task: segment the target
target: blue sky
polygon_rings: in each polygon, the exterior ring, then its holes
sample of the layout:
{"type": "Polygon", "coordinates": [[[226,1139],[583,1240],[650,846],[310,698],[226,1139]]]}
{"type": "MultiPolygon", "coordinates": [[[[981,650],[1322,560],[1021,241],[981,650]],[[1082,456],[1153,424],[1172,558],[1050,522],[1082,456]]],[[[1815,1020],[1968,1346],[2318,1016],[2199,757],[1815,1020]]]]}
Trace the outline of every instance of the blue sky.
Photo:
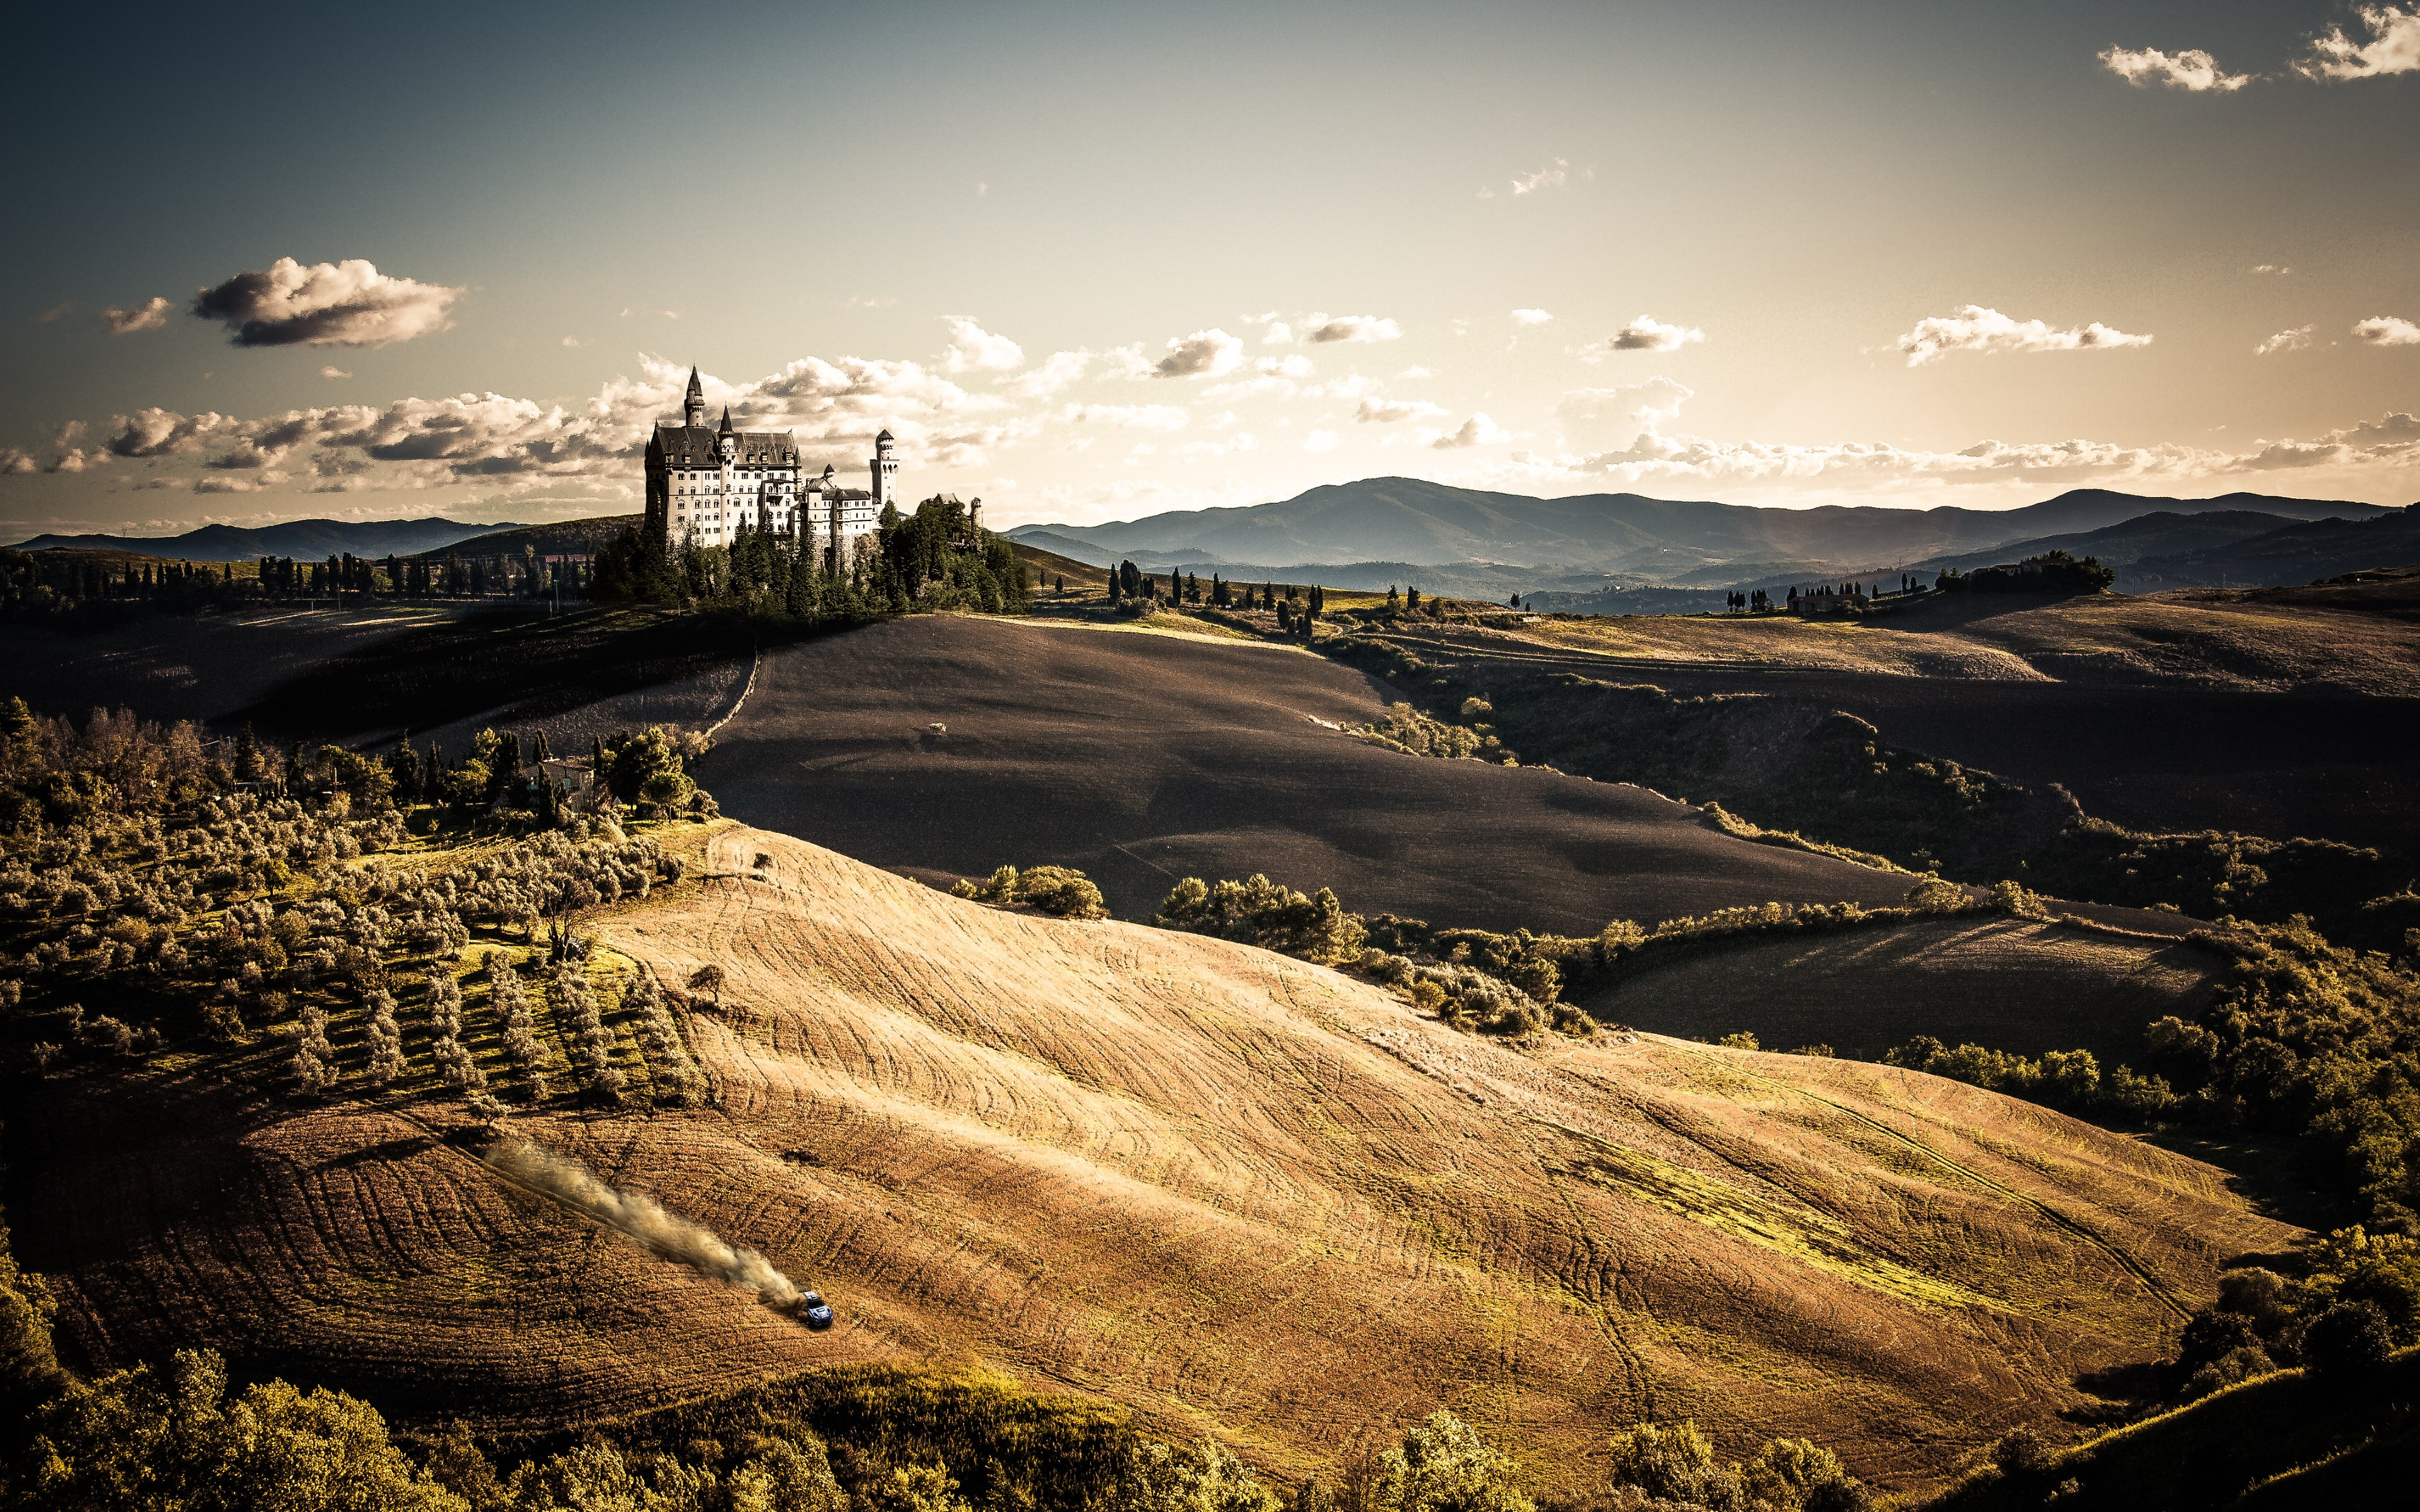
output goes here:
{"type": "Polygon", "coordinates": [[[903,437],[908,489],[985,496],[996,519],[1086,519],[1285,497],[1317,484],[1392,472],[1539,494],[1616,490],[1745,501],[2019,504],[2082,484],[2176,494],[2264,491],[2405,503],[2420,491],[2420,6],[2258,5],[1376,5],[445,8],[38,13],[6,109],[18,183],[41,189],[0,245],[16,359],[0,403],[0,528],[158,530],[318,515],[538,518],[635,509],[636,449],[695,363],[717,401],[860,474],[874,430],[903,437]]]}

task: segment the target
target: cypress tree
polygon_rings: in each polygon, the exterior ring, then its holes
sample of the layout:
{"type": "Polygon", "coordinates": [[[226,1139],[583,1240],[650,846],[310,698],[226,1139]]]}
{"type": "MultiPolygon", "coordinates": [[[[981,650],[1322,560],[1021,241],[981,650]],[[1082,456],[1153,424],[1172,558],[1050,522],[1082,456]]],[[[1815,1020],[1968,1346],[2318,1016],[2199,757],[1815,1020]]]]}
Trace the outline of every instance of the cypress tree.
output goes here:
{"type": "Polygon", "coordinates": [[[542,728],[534,733],[531,758],[534,764],[542,764],[551,758],[546,734],[542,728]]]}

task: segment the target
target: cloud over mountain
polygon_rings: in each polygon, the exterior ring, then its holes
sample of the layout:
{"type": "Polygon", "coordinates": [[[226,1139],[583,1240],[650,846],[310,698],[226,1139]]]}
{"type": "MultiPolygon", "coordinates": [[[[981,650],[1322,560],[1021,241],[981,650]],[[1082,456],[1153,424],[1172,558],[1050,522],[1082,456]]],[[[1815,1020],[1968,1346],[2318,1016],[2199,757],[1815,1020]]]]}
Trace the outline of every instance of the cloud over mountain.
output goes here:
{"type": "Polygon", "coordinates": [[[1896,342],[1912,368],[1956,351],[1998,352],[2038,352],[2103,349],[2147,346],[2154,339],[2147,334],[2129,334],[2096,321],[2083,327],[2058,330],[2039,319],[2019,321],[1993,309],[1970,303],[1954,316],[1925,318],[1896,342]]]}
{"type": "Polygon", "coordinates": [[[306,266],[284,256],[264,270],[240,272],[220,285],[198,291],[192,313],[225,324],[238,347],[271,347],[293,345],[380,346],[407,340],[448,328],[447,310],[465,290],[383,274],[363,258],[306,266]]]}

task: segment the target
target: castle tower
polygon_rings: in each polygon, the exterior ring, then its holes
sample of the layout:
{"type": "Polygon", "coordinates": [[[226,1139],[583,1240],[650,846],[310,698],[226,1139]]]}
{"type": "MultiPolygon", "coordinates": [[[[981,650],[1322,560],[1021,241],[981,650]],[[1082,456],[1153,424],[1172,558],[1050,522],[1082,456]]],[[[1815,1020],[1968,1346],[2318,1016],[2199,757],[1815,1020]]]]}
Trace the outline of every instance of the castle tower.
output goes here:
{"type": "Polygon", "coordinates": [[[894,452],[894,437],[886,427],[876,438],[876,455],[869,463],[872,483],[871,491],[874,510],[877,515],[886,504],[895,505],[898,461],[894,452]]]}
{"type": "Polygon", "coordinates": [[[700,427],[704,425],[706,406],[698,371],[693,367],[687,386],[684,410],[686,426],[700,427]]]}

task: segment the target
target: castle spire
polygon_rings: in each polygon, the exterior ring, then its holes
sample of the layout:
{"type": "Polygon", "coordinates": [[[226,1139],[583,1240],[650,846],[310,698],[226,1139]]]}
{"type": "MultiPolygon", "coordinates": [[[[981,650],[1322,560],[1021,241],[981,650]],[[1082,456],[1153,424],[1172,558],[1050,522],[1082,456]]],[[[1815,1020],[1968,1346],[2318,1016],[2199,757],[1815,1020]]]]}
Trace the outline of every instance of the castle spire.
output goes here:
{"type": "Polygon", "coordinates": [[[721,436],[735,434],[731,420],[727,404],[723,409],[719,432],[721,436]]]}
{"type": "Polygon", "coordinates": [[[702,426],[704,423],[705,406],[702,385],[697,369],[693,366],[686,390],[684,407],[684,424],[692,428],[702,426]]]}

